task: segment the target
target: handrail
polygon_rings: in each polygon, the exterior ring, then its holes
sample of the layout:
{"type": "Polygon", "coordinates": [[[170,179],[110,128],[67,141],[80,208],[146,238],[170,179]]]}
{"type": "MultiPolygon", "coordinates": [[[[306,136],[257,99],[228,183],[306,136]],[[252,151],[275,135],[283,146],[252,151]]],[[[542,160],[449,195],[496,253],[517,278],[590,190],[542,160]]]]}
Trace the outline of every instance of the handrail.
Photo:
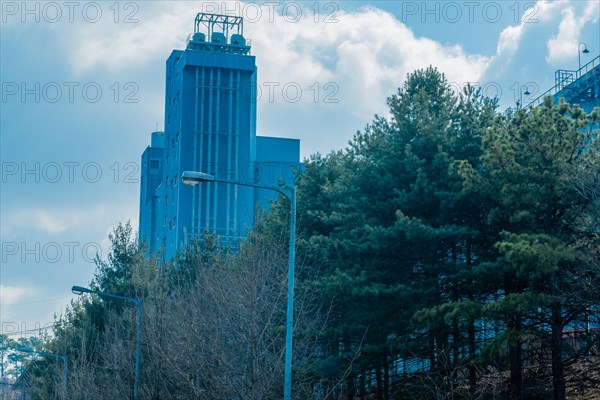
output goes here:
{"type": "Polygon", "coordinates": [[[530,109],[538,106],[543,103],[544,99],[549,96],[553,97],[559,92],[570,86],[575,84],[581,79],[588,79],[588,74],[600,65],[600,56],[598,56],[583,66],[579,70],[573,71],[575,74],[575,80],[571,83],[565,86],[561,86],[561,81],[529,103],[524,107],[530,109]]]}
{"type": "Polygon", "coordinates": [[[583,66],[577,71],[577,78],[578,80],[580,76],[581,78],[581,71],[585,69],[586,70],[585,75],[596,67],[596,63],[600,65],[600,55],[599,55],[583,66]]]}

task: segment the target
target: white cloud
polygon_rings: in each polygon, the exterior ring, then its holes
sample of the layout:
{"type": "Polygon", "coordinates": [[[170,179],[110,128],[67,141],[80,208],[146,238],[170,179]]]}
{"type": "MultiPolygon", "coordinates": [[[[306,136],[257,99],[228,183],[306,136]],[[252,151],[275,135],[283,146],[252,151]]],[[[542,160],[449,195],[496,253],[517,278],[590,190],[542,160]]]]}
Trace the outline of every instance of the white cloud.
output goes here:
{"type": "MultiPolygon", "coordinates": [[[[459,45],[445,46],[431,39],[416,37],[410,29],[390,14],[372,7],[366,7],[352,13],[339,13],[339,22],[330,24],[324,23],[316,24],[310,19],[304,19],[293,25],[280,18],[274,24],[253,27],[254,54],[268,54],[268,60],[261,63],[259,82],[268,79],[280,83],[296,82],[306,89],[316,82],[334,81],[339,87],[340,106],[351,114],[357,114],[364,118],[370,118],[373,113],[380,112],[385,100],[405,78],[407,73],[433,65],[445,73],[449,81],[462,83],[476,81],[480,76],[488,61],[486,57],[467,54],[459,45]]],[[[304,96],[306,104],[313,100],[310,96],[304,96]]]]}
{"type": "Polygon", "coordinates": [[[501,70],[506,69],[515,60],[522,60],[519,50],[528,46],[524,46],[531,35],[548,25],[554,25],[555,15],[567,6],[569,2],[563,1],[555,1],[551,2],[539,0],[532,8],[525,10],[521,17],[518,25],[508,26],[501,31],[497,46],[496,53],[492,58],[493,69],[497,68],[501,70]]]}
{"type": "Polygon", "coordinates": [[[501,33],[498,42],[496,54],[510,53],[514,53],[518,49],[520,42],[524,29],[524,25],[520,25],[516,26],[510,26],[504,29],[501,33]]]}
{"type": "Polygon", "coordinates": [[[546,58],[547,62],[552,63],[563,62],[577,56],[578,49],[574,46],[581,42],[581,31],[588,22],[598,23],[600,11],[600,2],[592,1],[587,3],[585,9],[581,10],[581,15],[577,15],[577,10],[572,6],[568,6],[561,11],[561,15],[562,19],[559,26],[558,32],[547,41],[548,54],[546,58]]]}
{"type": "Polygon", "coordinates": [[[572,62],[577,56],[577,44],[583,28],[587,23],[598,19],[598,2],[558,1],[538,1],[531,10],[524,12],[518,25],[504,27],[499,37],[496,53],[491,59],[483,75],[482,82],[495,84],[500,90],[499,94],[501,107],[514,107],[517,101],[523,100],[523,103],[528,104],[554,85],[552,70],[558,68],[573,67],[572,62]],[[525,85],[531,96],[523,95],[525,85]],[[539,71],[545,71],[542,75],[539,71]]]}
{"type": "Polygon", "coordinates": [[[4,285],[0,285],[0,303],[3,307],[12,305],[20,300],[20,299],[28,297],[36,293],[36,290],[26,287],[8,286],[4,285]]]}
{"type": "Polygon", "coordinates": [[[16,286],[0,285],[0,303],[3,333],[24,335],[37,334],[40,329],[52,327],[53,322],[52,313],[62,314],[72,296],[66,296],[47,298],[39,298],[50,295],[39,288],[35,288],[28,286],[16,286]]]}
{"type": "MultiPolygon", "coordinates": [[[[252,53],[257,56],[259,83],[276,82],[279,96],[274,102],[282,102],[281,90],[285,84],[297,84],[304,90],[300,102],[307,105],[314,102],[316,82],[323,91],[323,85],[332,82],[340,88],[337,98],[342,99],[336,107],[367,120],[375,113],[385,111],[385,100],[405,78],[406,74],[416,69],[433,65],[445,73],[449,81],[464,83],[478,80],[489,61],[486,57],[467,54],[460,45],[445,46],[434,40],[416,37],[408,27],[390,14],[373,7],[365,7],[353,12],[338,11],[335,23],[314,22],[314,15],[308,12],[297,22],[291,22],[288,17],[277,14],[282,11],[263,5],[261,19],[254,23],[247,17],[244,34],[252,40],[252,53]]],[[[72,38],[75,42],[70,48],[70,59],[74,70],[79,74],[94,68],[106,68],[110,70],[122,70],[165,59],[172,48],[184,48],[186,35],[192,30],[194,18],[198,10],[198,4],[185,2],[174,2],[152,10],[155,15],[140,19],[140,23],[125,30],[99,24],[82,35],[72,38]]],[[[263,86],[265,101],[269,94],[269,87],[263,86]]],[[[230,4],[228,10],[236,10],[230,4]]],[[[268,104],[264,111],[269,112],[268,104]]]]}
{"type": "Polygon", "coordinates": [[[6,216],[3,216],[2,231],[2,236],[5,238],[19,233],[33,230],[46,234],[58,235],[67,232],[76,232],[85,229],[89,226],[100,226],[105,225],[107,221],[112,221],[116,222],[121,221],[131,220],[135,229],[137,225],[137,211],[130,204],[125,207],[117,207],[113,204],[101,204],[88,207],[76,208],[72,207],[62,208],[39,208],[19,209],[10,213],[6,211],[6,216]]]}
{"type": "Polygon", "coordinates": [[[69,59],[76,74],[80,74],[88,70],[98,67],[102,67],[115,71],[143,65],[158,58],[165,58],[164,49],[171,49],[181,47],[190,30],[197,6],[192,2],[169,2],[166,7],[158,8],[152,5],[142,5],[142,14],[135,14],[138,22],[129,24],[116,24],[110,19],[103,19],[100,23],[92,24],[86,24],[85,29],[78,30],[76,35],[68,34],[66,38],[69,43],[69,59]]]}
{"type": "Polygon", "coordinates": [[[26,230],[34,229],[35,230],[53,234],[62,233],[67,229],[69,224],[67,218],[72,220],[74,216],[68,216],[62,215],[38,208],[31,209],[20,209],[11,213],[3,217],[2,230],[2,236],[6,237],[21,229],[26,230]]]}
{"type": "Polygon", "coordinates": [[[71,229],[80,227],[94,217],[94,215],[105,214],[107,210],[107,206],[100,206],[93,209],[57,209],[51,210],[39,208],[27,209],[23,209],[16,212],[7,217],[8,221],[6,223],[10,231],[21,228],[30,229],[34,229],[52,234],[59,234],[71,229]]]}

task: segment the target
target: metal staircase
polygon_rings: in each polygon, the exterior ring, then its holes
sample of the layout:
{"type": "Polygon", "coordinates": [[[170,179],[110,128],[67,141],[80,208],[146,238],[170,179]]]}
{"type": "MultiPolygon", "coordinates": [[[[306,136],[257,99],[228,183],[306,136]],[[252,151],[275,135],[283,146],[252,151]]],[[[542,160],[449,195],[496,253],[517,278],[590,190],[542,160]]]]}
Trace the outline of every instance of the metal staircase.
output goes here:
{"type": "Polygon", "coordinates": [[[530,109],[541,105],[546,97],[552,97],[553,102],[557,103],[560,97],[564,97],[567,102],[573,104],[585,104],[590,103],[596,106],[600,106],[600,55],[583,66],[578,70],[574,71],[570,70],[557,70],[555,73],[555,86],[545,92],[524,107],[530,109]]]}

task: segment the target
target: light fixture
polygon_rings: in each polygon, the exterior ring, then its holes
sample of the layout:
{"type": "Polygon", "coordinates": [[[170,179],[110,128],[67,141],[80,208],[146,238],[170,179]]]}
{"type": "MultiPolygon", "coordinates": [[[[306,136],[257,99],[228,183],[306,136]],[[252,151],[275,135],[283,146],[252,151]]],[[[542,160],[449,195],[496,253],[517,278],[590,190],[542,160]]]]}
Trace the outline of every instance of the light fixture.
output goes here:
{"type": "Polygon", "coordinates": [[[583,42],[580,42],[578,45],[578,70],[581,70],[581,54],[588,54],[589,52],[588,47],[587,49],[587,44],[583,42]],[[582,44],[584,47],[584,49],[582,51],[581,48],[582,44]]]}
{"type": "Polygon", "coordinates": [[[203,181],[215,181],[214,175],[204,173],[195,171],[184,171],[181,178],[182,182],[187,185],[194,186],[198,184],[203,181]]]}
{"type": "MultiPolygon", "coordinates": [[[[102,292],[79,286],[72,286],[71,290],[73,294],[79,295],[86,293],[93,294],[103,298],[109,298],[118,299],[130,302],[136,306],[138,314],[137,323],[136,353],[135,366],[134,393],[133,400],[138,400],[139,398],[140,365],[141,361],[141,336],[142,314],[142,300],[137,298],[118,295],[102,292]]],[[[66,392],[66,383],[65,385],[65,394],[66,392]]]]}
{"type": "Polygon", "coordinates": [[[79,286],[73,286],[71,289],[72,293],[76,295],[80,295],[84,293],[89,293],[93,292],[89,289],[79,286]]]}
{"type": "Polygon", "coordinates": [[[288,274],[286,323],[285,336],[285,354],[284,377],[284,393],[283,400],[292,400],[292,363],[294,300],[294,280],[295,258],[295,237],[296,215],[296,186],[286,189],[276,186],[259,184],[252,182],[245,182],[219,178],[212,175],[197,171],[184,171],[181,178],[183,183],[189,185],[196,185],[202,182],[210,181],[275,191],[285,196],[291,202],[290,217],[290,229],[288,274]]]}

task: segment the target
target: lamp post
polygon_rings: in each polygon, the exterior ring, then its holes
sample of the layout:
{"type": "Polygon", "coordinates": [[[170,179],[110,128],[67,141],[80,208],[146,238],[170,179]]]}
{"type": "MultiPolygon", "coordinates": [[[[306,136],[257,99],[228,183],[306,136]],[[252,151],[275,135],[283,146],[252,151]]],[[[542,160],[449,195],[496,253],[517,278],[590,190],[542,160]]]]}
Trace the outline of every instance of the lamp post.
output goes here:
{"type": "Polygon", "coordinates": [[[523,95],[528,96],[531,94],[528,90],[528,89],[527,85],[523,85],[519,87],[519,97],[517,109],[523,107],[523,95]]]}
{"type": "Polygon", "coordinates": [[[294,305],[294,280],[295,258],[295,236],[296,214],[296,187],[285,190],[277,186],[264,185],[218,178],[213,175],[195,171],[184,171],[181,178],[184,184],[194,186],[202,182],[218,182],[235,185],[245,186],[268,190],[275,191],[285,196],[291,203],[290,228],[289,258],[288,269],[288,293],[286,319],[285,365],[284,376],[284,400],[291,400],[292,374],[293,315],[294,305]]]}
{"type": "Polygon", "coordinates": [[[136,355],[135,368],[134,391],[134,400],[139,400],[139,378],[140,372],[141,350],[141,335],[142,313],[142,300],[137,298],[121,296],[108,293],[91,290],[91,289],[79,286],[73,286],[71,290],[75,294],[80,295],[84,293],[94,294],[100,297],[119,299],[133,303],[137,309],[137,326],[136,355]]]}
{"type": "Polygon", "coordinates": [[[584,42],[580,42],[578,45],[578,74],[581,67],[581,61],[580,59],[581,53],[586,54],[590,53],[589,52],[589,51],[586,44],[584,42]],[[583,52],[581,49],[581,45],[585,46],[584,47],[583,52]]]}
{"type": "Polygon", "coordinates": [[[63,399],[67,399],[68,375],[68,367],[69,359],[68,355],[62,355],[51,353],[45,352],[23,347],[17,347],[16,350],[22,352],[29,353],[33,353],[45,356],[48,356],[62,359],[64,361],[63,380],[63,399]]]}

